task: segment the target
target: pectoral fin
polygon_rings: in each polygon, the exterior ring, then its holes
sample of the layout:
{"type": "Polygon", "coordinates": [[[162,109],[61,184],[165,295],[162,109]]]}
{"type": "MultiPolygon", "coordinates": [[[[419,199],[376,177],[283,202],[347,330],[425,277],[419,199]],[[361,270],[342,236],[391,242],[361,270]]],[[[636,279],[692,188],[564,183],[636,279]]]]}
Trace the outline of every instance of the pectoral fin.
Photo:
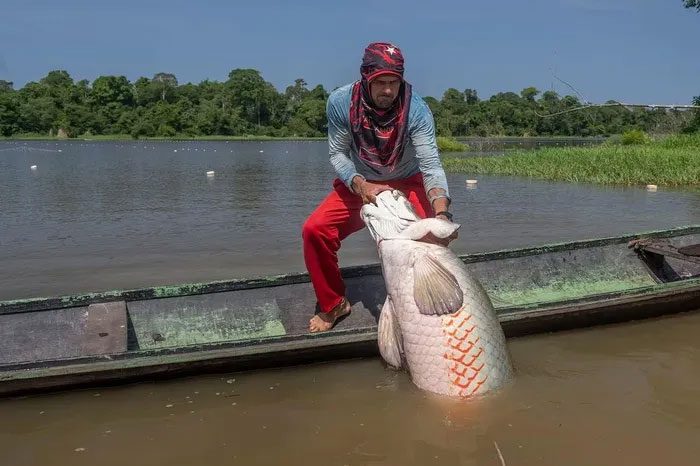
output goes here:
{"type": "Polygon", "coordinates": [[[387,297],[381,312],[378,325],[378,341],[380,353],[383,359],[391,366],[397,369],[401,368],[403,357],[403,340],[398,321],[395,314],[391,300],[387,297]]]}
{"type": "Polygon", "coordinates": [[[413,266],[414,282],[414,299],[421,313],[427,315],[444,315],[454,313],[462,307],[463,301],[463,293],[455,277],[427,251],[420,250],[415,253],[413,266]]]}

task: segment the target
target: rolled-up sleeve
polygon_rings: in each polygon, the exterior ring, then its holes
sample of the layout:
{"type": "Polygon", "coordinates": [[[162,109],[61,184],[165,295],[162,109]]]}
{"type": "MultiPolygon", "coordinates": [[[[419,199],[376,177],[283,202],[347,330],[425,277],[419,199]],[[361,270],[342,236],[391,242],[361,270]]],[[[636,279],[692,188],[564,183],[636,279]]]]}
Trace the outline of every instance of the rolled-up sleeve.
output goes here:
{"type": "Polygon", "coordinates": [[[355,176],[359,174],[354,164],[349,155],[351,138],[349,128],[347,121],[348,117],[343,115],[342,107],[337,96],[332,93],[328,100],[326,109],[328,124],[328,133],[329,155],[330,161],[339,179],[352,191],[352,181],[355,176]]]}
{"type": "Polygon", "coordinates": [[[427,105],[421,102],[415,109],[415,117],[409,129],[410,133],[411,141],[415,149],[420,170],[423,176],[426,193],[435,188],[439,188],[444,190],[446,195],[449,196],[449,191],[445,173],[439,155],[436,138],[434,120],[431,112],[427,105]]]}

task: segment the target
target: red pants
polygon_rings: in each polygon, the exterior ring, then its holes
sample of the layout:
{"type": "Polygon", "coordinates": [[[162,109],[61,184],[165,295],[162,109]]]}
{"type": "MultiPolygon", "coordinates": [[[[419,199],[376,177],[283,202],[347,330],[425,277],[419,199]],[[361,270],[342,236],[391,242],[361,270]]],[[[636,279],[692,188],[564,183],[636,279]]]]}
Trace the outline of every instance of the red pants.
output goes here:
{"type": "MultiPolygon", "coordinates": [[[[343,182],[336,178],[333,184],[334,189],[321,203],[305,222],[302,232],[304,259],[321,311],[328,312],[340,303],[345,294],[345,286],[339,270],[337,252],[341,245],[341,241],[351,234],[366,227],[360,215],[363,200],[348,189],[343,182]]],[[[425,218],[427,212],[433,213],[425,192],[422,174],[419,173],[409,178],[382,182],[403,192],[407,197],[420,217],[425,218]]]]}

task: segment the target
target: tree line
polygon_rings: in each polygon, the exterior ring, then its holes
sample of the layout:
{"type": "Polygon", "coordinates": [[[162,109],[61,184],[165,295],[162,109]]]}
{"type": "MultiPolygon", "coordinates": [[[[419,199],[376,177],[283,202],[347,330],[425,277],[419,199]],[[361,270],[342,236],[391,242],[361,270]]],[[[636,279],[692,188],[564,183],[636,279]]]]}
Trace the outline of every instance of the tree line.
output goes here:
{"type": "MultiPolygon", "coordinates": [[[[239,68],[231,71],[227,80],[180,84],[174,74],[158,73],[151,78],[141,77],[132,83],[125,76],[100,76],[93,81],[81,80],[76,82],[65,70],[53,70],[37,82],[30,82],[16,90],[10,81],[0,80],[0,135],[7,137],[24,134],[55,135],[60,132],[70,137],[83,137],[89,135],[130,135],[134,137],[223,136],[324,137],[327,132],[325,106],[329,93],[321,84],[311,88],[304,79],[297,79],[281,93],[256,70],[239,68]]],[[[519,92],[501,92],[482,100],[474,89],[447,89],[440,99],[428,96],[424,98],[435,116],[438,135],[446,136],[588,136],[618,134],[634,128],[657,134],[700,129],[700,114],[692,121],[686,112],[662,110],[626,109],[622,107],[592,107],[584,110],[565,112],[583,105],[577,97],[569,95],[561,96],[552,90],[542,91],[528,86],[519,92]]]]}

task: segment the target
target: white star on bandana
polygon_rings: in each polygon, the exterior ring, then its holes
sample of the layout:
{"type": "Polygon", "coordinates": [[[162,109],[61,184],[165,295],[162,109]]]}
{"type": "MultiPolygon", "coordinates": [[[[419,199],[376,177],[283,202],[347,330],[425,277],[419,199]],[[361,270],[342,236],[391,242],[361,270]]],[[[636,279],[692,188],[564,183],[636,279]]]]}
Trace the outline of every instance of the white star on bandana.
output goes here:
{"type": "Polygon", "coordinates": [[[392,55],[396,52],[396,48],[392,46],[388,47],[387,46],[386,52],[392,55]]]}

